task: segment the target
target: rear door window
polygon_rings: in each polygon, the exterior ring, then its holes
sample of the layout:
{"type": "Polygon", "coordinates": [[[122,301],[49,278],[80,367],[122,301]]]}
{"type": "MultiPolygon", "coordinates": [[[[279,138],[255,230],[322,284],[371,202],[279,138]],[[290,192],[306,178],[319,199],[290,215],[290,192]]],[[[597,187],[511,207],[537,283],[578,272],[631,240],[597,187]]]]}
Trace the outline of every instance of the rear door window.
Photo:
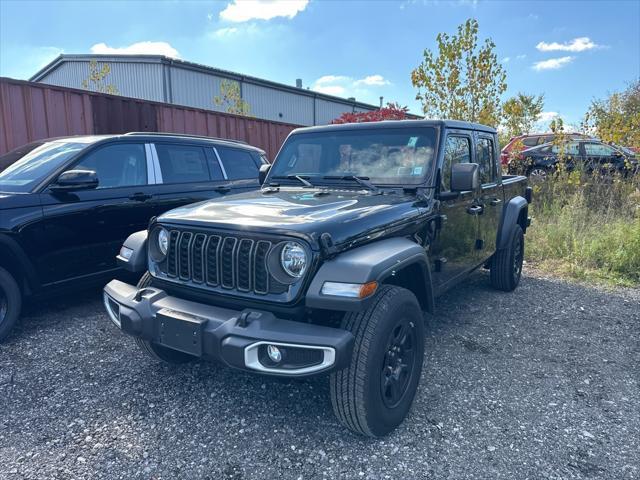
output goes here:
{"type": "Polygon", "coordinates": [[[493,140],[488,138],[482,137],[478,139],[476,152],[477,162],[479,166],[480,178],[482,184],[492,183],[496,181],[496,170],[493,140]]]}
{"type": "Polygon", "coordinates": [[[527,147],[532,147],[538,145],[539,142],[538,141],[540,137],[529,137],[522,140],[523,145],[524,145],[527,147]]]}
{"type": "Polygon", "coordinates": [[[250,152],[243,150],[233,148],[216,146],[219,155],[227,176],[228,180],[254,179],[258,179],[258,166],[250,152]]]}
{"type": "Polygon", "coordinates": [[[211,176],[208,160],[203,147],[190,145],[165,144],[161,143],[155,145],[163,183],[179,183],[202,182],[211,181],[211,176]]]}

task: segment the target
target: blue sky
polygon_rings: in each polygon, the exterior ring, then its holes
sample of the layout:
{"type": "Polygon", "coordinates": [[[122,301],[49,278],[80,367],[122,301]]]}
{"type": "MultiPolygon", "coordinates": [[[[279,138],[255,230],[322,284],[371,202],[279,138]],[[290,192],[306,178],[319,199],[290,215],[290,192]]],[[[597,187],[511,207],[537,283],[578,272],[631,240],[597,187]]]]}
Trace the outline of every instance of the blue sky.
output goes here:
{"type": "Polygon", "coordinates": [[[454,33],[457,25],[472,17],[480,22],[480,38],[491,37],[496,44],[499,57],[507,71],[508,96],[520,92],[545,95],[545,118],[557,112],[570,124],[578,124],[592,99],[623,88],[640,75],[640,1],[507,1],[457,0],[361,1],[291,0],[266,4],[260,0],[245,2],[236,0],[184,2],[17,1],[0,0],[0,75],[26,79],[60,53],[86,53],[141,52],[166,54],[183,59],[293,85],[296,78],[302,78],[305,87],[376,104],[380,97],[409,106],[414,114],[421,111],[410,81],[410,71],[420,63],[424,48],[434,48],[437,32],[454,33]]]}

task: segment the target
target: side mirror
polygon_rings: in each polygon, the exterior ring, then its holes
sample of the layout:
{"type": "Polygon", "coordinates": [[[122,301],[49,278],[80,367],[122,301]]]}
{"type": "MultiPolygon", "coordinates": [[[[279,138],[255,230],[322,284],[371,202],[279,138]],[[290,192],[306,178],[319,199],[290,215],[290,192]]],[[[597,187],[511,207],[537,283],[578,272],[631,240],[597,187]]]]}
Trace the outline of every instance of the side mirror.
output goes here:
{"type": "Polygon", "coordinates": [[[67,192],[92,189],[98,188],[99,182],[95,171],[89,170],[70,170],[60,174],[56,182],[48,187],[55,192],[67,192]]]}
{"type": "Polygon", "coordinates": [[[259,183],[261,186],[264,182],[271,167],[271,164],[264,164],[260,166],[259,171],[259,183]]]}
{"type": "Polygon", "coordinates": [[[451,177],[451,191],[474,191],[478,189],[480,185],[479,176],[479,166],[475,163],[457,163],[452,166],[451,177]]]}

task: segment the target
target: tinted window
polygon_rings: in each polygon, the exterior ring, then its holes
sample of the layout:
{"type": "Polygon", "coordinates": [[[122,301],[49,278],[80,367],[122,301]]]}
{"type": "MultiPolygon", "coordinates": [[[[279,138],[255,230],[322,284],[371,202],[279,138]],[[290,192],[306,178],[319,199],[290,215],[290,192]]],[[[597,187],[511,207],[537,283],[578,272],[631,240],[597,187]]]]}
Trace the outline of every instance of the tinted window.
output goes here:
{"type": "Polygon", "coordinates": [[[470,139],[466,137],[449,136],[446,141],[442,174],[444,190],[446,191],[450,190],[451,170],[454,163],[469,163],[471,156],[471,146],[470,139]]]}
{"type": "Polygon", "coordinates": [[[163,144],[157,144],[155,145],[161,172],[163,183],[182,183],[210,181],[211,177],[207,160],[204,149],[198,146],[163,144]]]}
{"type": "Polygon", "coordinates": [[[614,148],[608,145],[597,143],[585,143],[584,146],[586,155],[599,156],[610,156],[614,154],[615,150],[614,148]]]}
{"type": "Polygon", "coordinates": [[[98,188],[108,188],[141,185],[147,184],[147,167],[145,151],[143,144],[115,144],[98,148],[87,155],[81,161],[71,168],[91,170],[96,172],[99,182],[98,188]]]}
{"type": "MultiPolygon", "coordinates": [[[[61,142],[49,142],[35,148],[10,165],[0,173],[0,191],[11,192],[28,192],[51,173],[61,166],[74,155],[87,146],[86,143],[61,142]]],[[[1,161],[5,157],[0,157],[1,161]]]]}
{"type": "Polygon", "coordinates": [[[568,143],[559,145],[552,145],[552,152],[555,154],[561,153],[565,155],[579,155],[579,147],[577,142],[568,143]]]}
{"type": "Polygon", "coordinates": [[[251,154],[247,151],[224,147],[216,147],[219,154],[229,180],[250,179],[257,179],[258,175],[258,167],[251,154]]]}
{"type": "Polygon", "coordinates": [[[435,129],[430,127],[353,129],[291,135],[279,154],[271,171],[270,178],[278,176],[297,175],[308,176],[313,179],[311,183],[331,182],[331,179],[322,179],[326,176],[343,176],[354,175],[368,177],[373,183],[401,185],[422,183],[433,165],[435,142],[435,129]]]}
{"type": "Polygon", "coordinates": [[[491,139],[483,138],[479,138],[477,145],[476,155],[477,159],[476,161],[479,166],[480,179],[482,184],[489,183],[495,181],[496,173],[493,145],[493,141],[491,139]]]}
{"type": "Polygon", "coordinates": [[[530,147],[537,145],[538,145],[539,142],[538,141],[540,137],[529,137],[522,140],[523,145],[530,147]]]}

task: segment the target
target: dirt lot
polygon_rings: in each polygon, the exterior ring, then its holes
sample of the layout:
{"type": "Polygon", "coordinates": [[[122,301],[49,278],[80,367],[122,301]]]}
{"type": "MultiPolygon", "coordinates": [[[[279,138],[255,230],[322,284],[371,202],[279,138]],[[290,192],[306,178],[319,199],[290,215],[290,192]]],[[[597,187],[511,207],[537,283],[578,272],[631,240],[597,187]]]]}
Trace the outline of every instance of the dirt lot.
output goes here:
{"type": "Polygon", "coordinates": [[[0,349],[0,478],[59,479],[84,478],[202,479],[321,478],[405,479],[448,478],[599,478],[622,479],[640,478],[640,291],[624,290],[609,293],[528,273],[514,295],[490,290],[486,273],[480,273],[440,300],[439,316],[431,317],[422,383],[410,417],[397,432],[382,441],[359,438],[342,428],[332,416],[326,380],[285,381],[241,373],[219,365],[199,363],[177,368],[156,364],[137,351],[131,339],[122,335],[104,315],[98,290],[32,307],[20,327],[0,349]]]}

